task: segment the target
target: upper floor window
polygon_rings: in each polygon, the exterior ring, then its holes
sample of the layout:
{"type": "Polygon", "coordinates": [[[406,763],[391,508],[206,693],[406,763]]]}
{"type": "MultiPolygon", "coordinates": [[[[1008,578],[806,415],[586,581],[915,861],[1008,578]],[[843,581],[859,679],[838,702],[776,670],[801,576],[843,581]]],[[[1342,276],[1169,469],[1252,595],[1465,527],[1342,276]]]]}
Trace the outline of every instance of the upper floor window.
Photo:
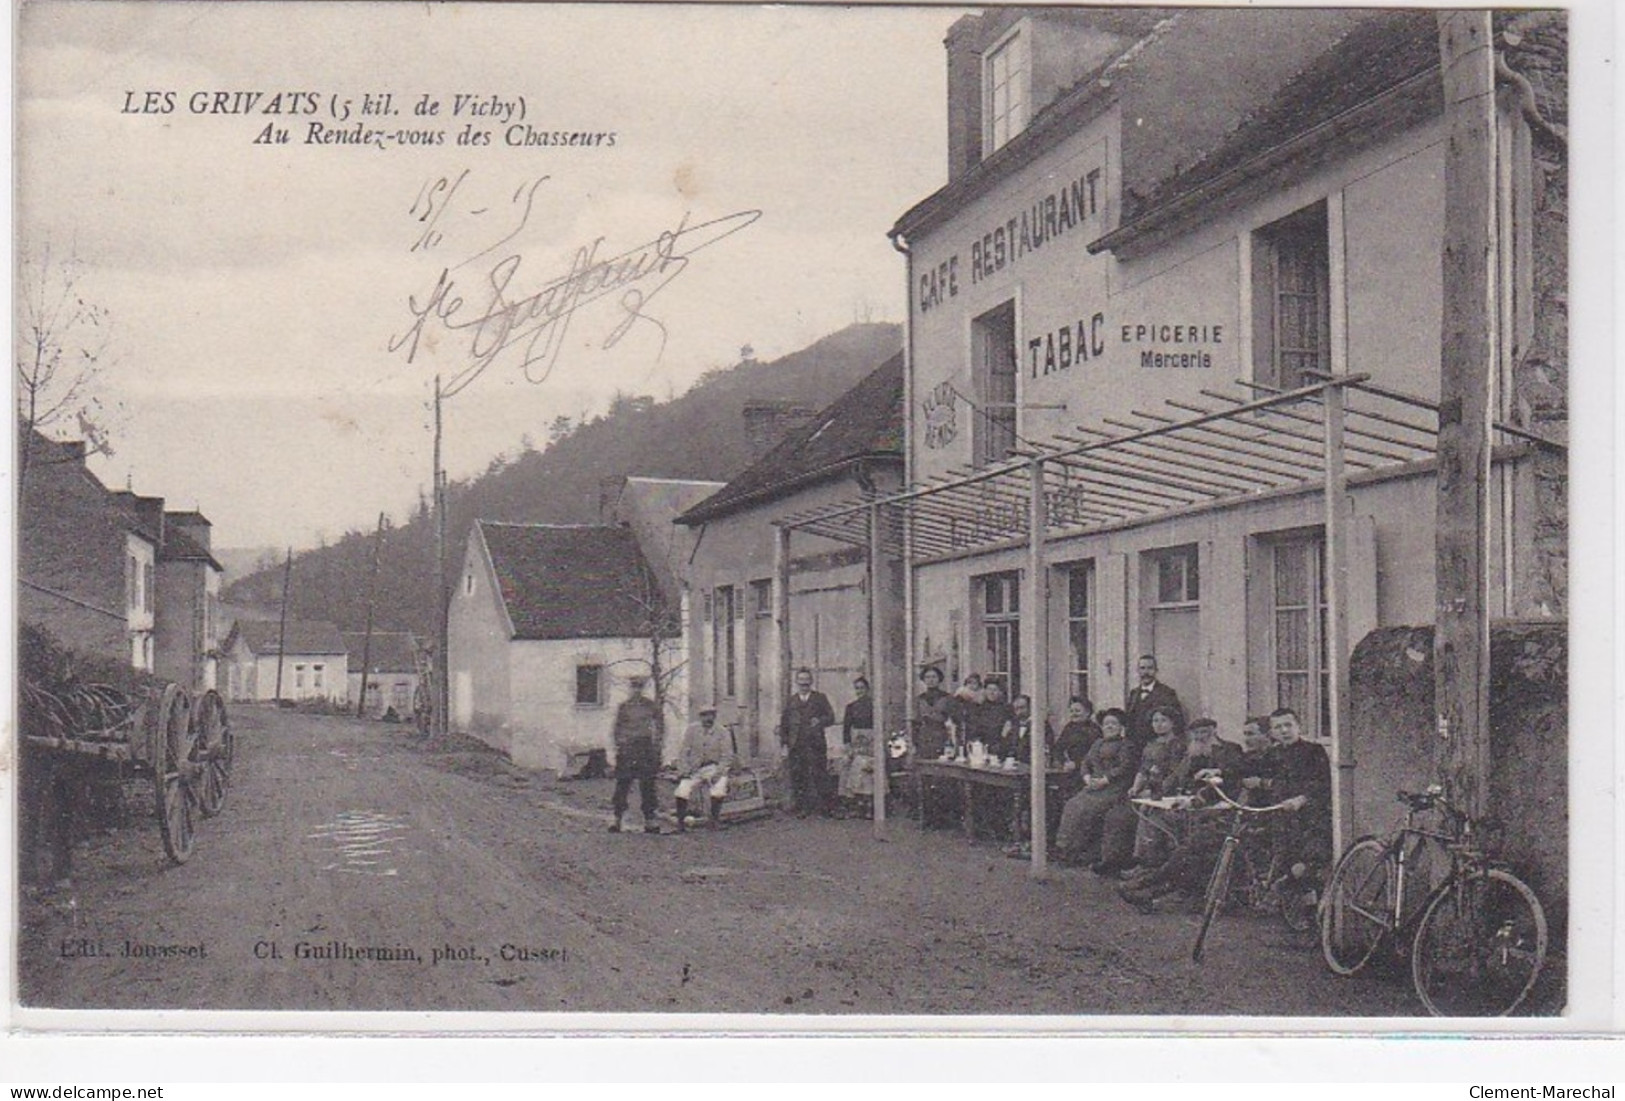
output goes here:
{"type": "Polygon", "coordinates": [[[1255,378],[1287,390],[1316,381],[1311,373],[1330,371],[1330,315],[1328,231],[1326,205],[1322,201],[1256,231],[1254,242],[1253,294],[1255,378]]]}
{"type": "Polygon", "coordinates": [[[128,555],[127,560],[126,585],[127,599],[127,607],[134,612],[142,609],[141,579],[142,575],[139,560],[133,555],[128,555]]]}
{"type": "Polygon", "coordinates": [[[154,595],[155,581],[154,566],[150,564],[144,564],[142,568],[142,611],[150,613],[154,610],[154,595]]]}
{"type": "Polygon", "coordinates": [[[1029,37],[1017,27],[985,55],[983,63],[983,110],[985,134],[984,155],[990,155],[1025,129],[1030,115],[1030,78],[1029,37]]]}
{"type": "Polygon", "coordinates": [[[973,324],[973,348],[976,398],[980,411],[973,434],[976,466],[986,465],[1005,459],[1015,447],[1017,439],[1017,399],[1015,303],[1010,301],[978,317],[973,324]]]}

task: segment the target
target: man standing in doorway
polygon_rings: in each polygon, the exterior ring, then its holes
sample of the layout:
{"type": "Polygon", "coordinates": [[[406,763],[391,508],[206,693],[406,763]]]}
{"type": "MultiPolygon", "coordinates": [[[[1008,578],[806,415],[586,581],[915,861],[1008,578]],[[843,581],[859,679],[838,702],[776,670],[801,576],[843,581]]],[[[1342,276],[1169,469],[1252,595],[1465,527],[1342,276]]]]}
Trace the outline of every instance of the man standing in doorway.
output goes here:
{"type": "Polygon", "coordinates": [[[655,780],[660,764],[662,737],[662,717],[658,705],[644,694],[647,678],[639,674],[629,678],[630,696],[618,707],[613,727],[613,738],[616,755],[616,785],[613,797],[614,821],[608,831],[615,833],[622,832],[622,819],[628,807],[631,784],[638,781],[645,833],[656,834],[660,832],[655,780]]]}
{"type": "Polygon", "coordinates": [[[813,675],[809,669],[801,668],[794,675],[795,691],[787,703],[779,724],[780,743],[787,749],[792,793],[792,808],[798,816],[828,812],[828,754],[825,729],[836,722],[833,709],[827,697],[813,688],[813,675]]]}
{"type": "Polygon", "coordinates": [[[1176,709],[1183,722],[1184,710],[1176,693],[1172,688],[1157,679],[1158,665],[1155,656],[1147,654],[1138,658],[1137,669],[1139,683],[1128,693],[1124,709],[1127,715],[1128,737],[1137,749],[1143,749],[1156,735],[1151,726],[1152,711],[1169,708],[1176,709]]]}

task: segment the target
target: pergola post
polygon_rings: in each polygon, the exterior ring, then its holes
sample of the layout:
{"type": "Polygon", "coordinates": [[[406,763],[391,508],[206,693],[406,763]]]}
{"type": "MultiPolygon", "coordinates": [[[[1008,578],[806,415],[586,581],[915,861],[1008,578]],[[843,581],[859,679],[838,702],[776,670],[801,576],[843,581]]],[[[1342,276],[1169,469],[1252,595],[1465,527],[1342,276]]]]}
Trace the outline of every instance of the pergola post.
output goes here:
{"type": "Polygon", "coordinates": [[[1028,640],[1024,640],[1024,648],[1028,654],[1025,694],[1030,697],[1032,727],[1029,778],[1031,877],[1041,879],[1047,875],[1047,748],[1044,737],[1048,701],[1049,635],[1047,622],[1048,570],[1045,551],[1046,515],[1043,458],[1035,455],[1030,464],[1029,513],[1029,533],[1025,600],[1027,613],[1022,619],[1028,640]]]}
{"type": "MultiPolygon", "coordinates": [[[[781,524],[775,528],[774,557],[775,576],[774,591],[774,617],[777,639],[778,698],[776,702],[778,712],[782,714],[791,694],[792,674],[791,668],[790,571],[791,527],[781,524]]],[[[786,749],[776,734],[778,760],[782,760],[786,749]]]]}
{"type": "Polygon", "coordinates": [[[877,499],[871,502],[868,514],[868,574],[870,605],[869,671],[871,698],[874,702],[874,729],[871,753],[873,765],[873,835],[878,841],[886,838],[885,800],[888,783],[885,733],[890,716],[887,701],[888,672],[884,658],[889,611],[888,602],[890,594],[886,576],[888,572],[883,557],[881,530],[881,507],[877,499]]]}
{"type": "Polygon", "coordinates": [[[1345,396],[1342,385],[1329,385],[1324,392],[1324,501],[1326,613],[1327,617],[1328,705],[1332,762],[1333,853],[1341,853],[1346,842],[1352,838],[1352,775],[1356,764],[1348,725],[1350,652],[1348,613],[1349,504],[1344,456],[1345,396]]]}

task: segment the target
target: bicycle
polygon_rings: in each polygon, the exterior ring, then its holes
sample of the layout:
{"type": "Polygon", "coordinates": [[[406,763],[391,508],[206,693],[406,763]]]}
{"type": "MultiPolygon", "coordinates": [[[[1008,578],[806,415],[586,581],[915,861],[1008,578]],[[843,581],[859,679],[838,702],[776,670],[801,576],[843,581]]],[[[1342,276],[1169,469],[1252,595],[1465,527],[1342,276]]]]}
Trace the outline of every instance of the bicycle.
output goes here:
{"type": "Polygon", "coordinates": [[[1402,954],[1408,945],[1414,986],[1428,1013],[1437,1016],[1506,1016],[1527,999],[1543,969],[1549,943],[1545,912],[1534,891],[1502,865],[1488,857],[1476,837],[1485,827],[1449,802],[1437,784],[1422,793],[1397,792],[1397,799],[1407,807],[1405,823],[1385,838],[1368,836],[1358,839],[1343,853],[1331,875],[1320,914],[1322,953],[1331,970],[1345,976],[1360,972],[1386,943],[1402,954]],[[1429,845],[1442,848],[1449,858],[1449,869],[1417,906],[1410,895],[1410,882],[1429,845]],[[1443,822],[1438,828],[1418,825],[1417,816],[1437,810],[1443,822]]]}
{"type": "Polygon", "coordinates": [[[1235,865],[1242,863],[1247,870],[1242,882],[1246,888],[1248,904],[1256,908],[1263,906],[1278,909],[1289,928],[1302,932],[1312,925],[1317,900],[1307,896],[1313,889],[1307,880],[1307,870],[1296,866],[1286,867],[1284,854],[1274,850],[1262,876],[1253,872],[1254,863],[1245,846],[1245,839],[1254,832],[1249,828],[1250,816],[1297,810],[1297,805],[1288,801],[1255,808],[1239,802],[1224,793],[1220,786],[1221,778],[1216,776],[1204,777],[1218,800],[1232,811],[1229,824],[1205,892],[1201,919],[1191,956],[1193,962],[1201,962],[1208,933],[1219,910],[1229,898],[1235,865]]]}

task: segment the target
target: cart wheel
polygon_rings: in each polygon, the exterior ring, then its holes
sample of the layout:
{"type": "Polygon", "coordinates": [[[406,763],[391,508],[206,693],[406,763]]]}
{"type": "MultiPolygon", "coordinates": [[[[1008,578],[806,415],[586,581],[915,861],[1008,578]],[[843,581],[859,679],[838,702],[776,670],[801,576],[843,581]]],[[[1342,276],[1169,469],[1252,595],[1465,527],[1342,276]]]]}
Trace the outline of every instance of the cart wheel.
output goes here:
{"type": "Polygon", "coordinates": [[[228,787],[234,749],[233,739],[224,703],[217,691],[209,690],[198,701],[192,713],[191,723],[195,741],[192,757],[201,767],[197,791],[198,807],[204,817],[214,817],[221,810],[228,787]]]}
{"type": "Polygon", "coordinates": [[[190,704],[185,694],[178,686],[170,685],[164,691],[158,709],[151,740],[158,817],[165,851],[174,863],[183,864],[190,857],[194,844],[193,804],[197,801],[194,778],[200,771],[191,758],[194,741],[189,722],[190,704]]]}

